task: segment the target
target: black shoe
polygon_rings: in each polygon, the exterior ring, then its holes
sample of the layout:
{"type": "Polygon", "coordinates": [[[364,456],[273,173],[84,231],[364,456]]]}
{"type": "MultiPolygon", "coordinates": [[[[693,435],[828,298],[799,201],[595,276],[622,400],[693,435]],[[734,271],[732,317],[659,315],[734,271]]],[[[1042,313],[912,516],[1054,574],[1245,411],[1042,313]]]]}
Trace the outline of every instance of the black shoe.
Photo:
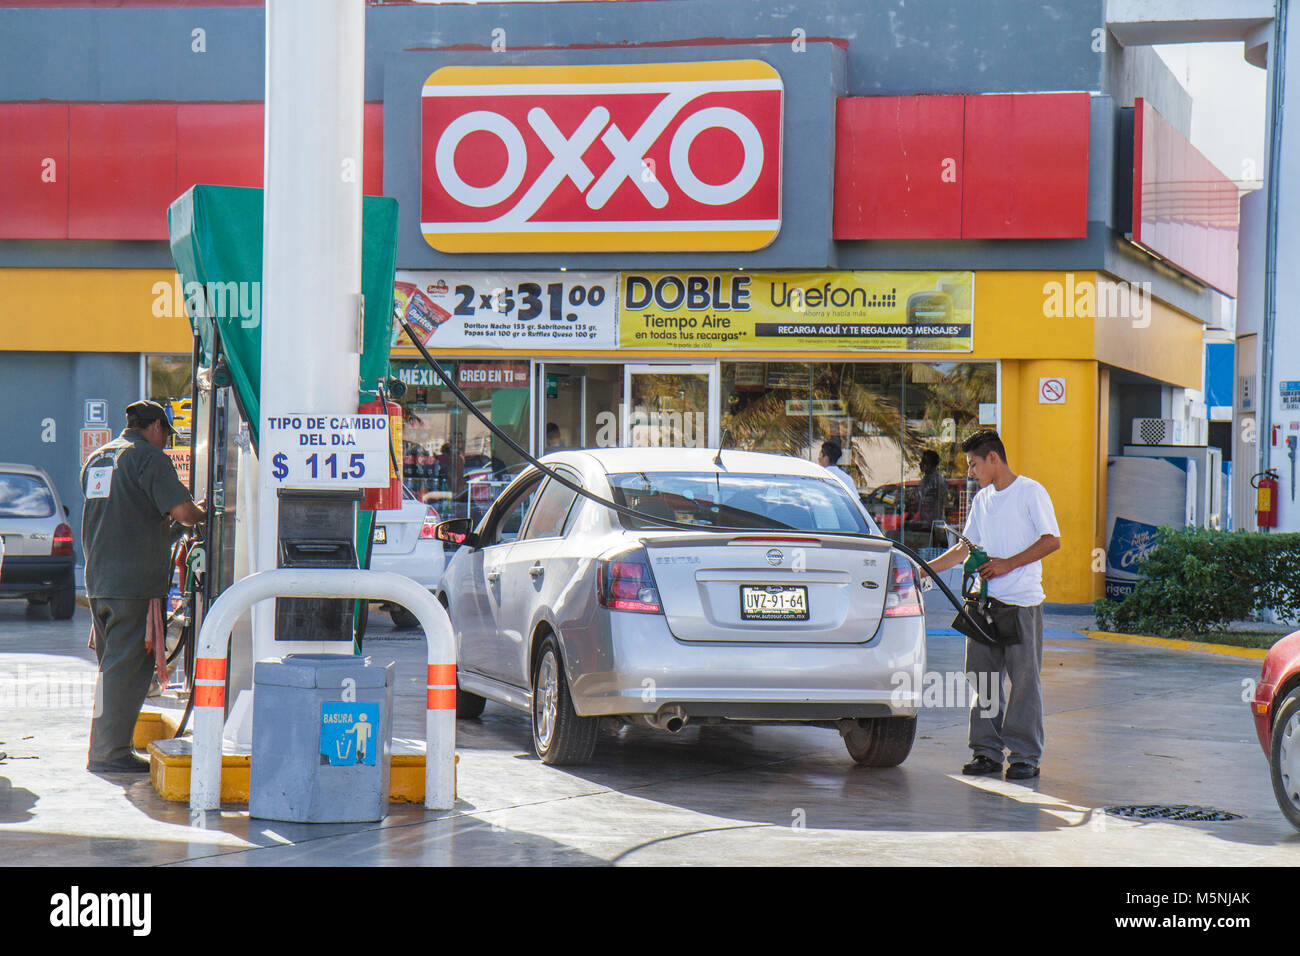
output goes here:
{"type": "Polygon", "coordinates": [[[1029,779],[1039,776],[1039,767],[1022,762],[1017,762],[1009,765],[1005,775],[1006,779],[1010,780],[1029,779]]]}
{"type": "Polygon", "coordinates": [[[962,767],[962,774],[967,775],[977,775],[1000,774],[1002,770],[1002,764],[980,754],[962,767]]]}
{"type": "Polygon", "coordinates": [[[135,754],[131,754],[114,760],[88,763],[87,769],[93,773],[150,773],[150,761],[135,754]]]}

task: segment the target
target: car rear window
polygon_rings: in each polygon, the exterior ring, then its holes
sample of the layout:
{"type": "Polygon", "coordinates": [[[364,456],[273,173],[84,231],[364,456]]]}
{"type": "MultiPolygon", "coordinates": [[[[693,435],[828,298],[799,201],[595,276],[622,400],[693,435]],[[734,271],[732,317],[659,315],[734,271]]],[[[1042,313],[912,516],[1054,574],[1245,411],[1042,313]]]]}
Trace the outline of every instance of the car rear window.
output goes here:
{"type": "Polygon", "coordinates": [[[55,514],[55,500],[49,488],[41,478],[33,475],[14,473],[0,473],[0,518],[44,518],[55,514]]]}
{"type": "MultiPolygon", "coordinates": [[[[856,533],[870,533],[865,520],[838,480],[805,476],[643,472],[609,475],[615,502],[653,516],[705,527],[709,526],[856,533]]],[[[625,528],[641,531],[658,527],[655,523],[619,514],[625,528]]]]}

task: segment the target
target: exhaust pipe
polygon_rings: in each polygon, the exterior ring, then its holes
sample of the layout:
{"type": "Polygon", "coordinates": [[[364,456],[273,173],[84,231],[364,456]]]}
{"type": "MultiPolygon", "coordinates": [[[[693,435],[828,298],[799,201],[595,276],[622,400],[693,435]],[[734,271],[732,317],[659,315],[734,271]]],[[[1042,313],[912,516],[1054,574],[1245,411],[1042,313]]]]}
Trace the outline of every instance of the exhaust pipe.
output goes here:
{"type": "Polygon", "coordinates": [[[650,719],[651,725],[657,729],[665,730],[673,734],[679,733],[690,719],[679,705],[662,709],[657,715],[650,719]]]}

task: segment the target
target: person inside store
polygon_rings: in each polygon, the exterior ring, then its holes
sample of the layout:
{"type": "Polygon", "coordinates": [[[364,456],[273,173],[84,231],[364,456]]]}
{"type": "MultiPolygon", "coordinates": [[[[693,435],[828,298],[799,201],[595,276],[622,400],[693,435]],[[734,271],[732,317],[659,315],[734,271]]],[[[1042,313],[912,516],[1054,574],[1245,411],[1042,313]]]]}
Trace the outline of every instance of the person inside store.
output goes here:
{"type": "MultiPolygon", "coordinates": [[[[990,604],[1014,607],[1014,631],[994,647],[967,639],[965,672],[974,676],[976,688],[991,688],[992,700],[974,700],[970,713],[968,743],[974,758],[961,769],[964,775],[1002,774],[1004,750],[1009,751],[1008,780],[1037,778],[1044,742],[1041,676],[1043,617],[1042,559],[1060,548],[1059,530],[1050,496],[1039,482],[1011,471],[1003,443],[995,430],[982,430],[968,437],[961,445],[980,490],[972,499],[963,535],[991,558],[976,571],[988,585],[990,604]],[[1010,691],[1003,693],[1009,679],[1010,691]]],[[[964,542],[959,543],[929,563],[937,574],[964,561],[969,551],[964,542]]]]}
{"type": "Polygon", "coordinates": [[[164,450],[174,430],[162,406],[153,401],[138,401],[127,407],[127,427],[117,438],[96,450],[82,467],[81,482],[85,503],[81,536],[86,556],[85,583],[90,602],[93,647],[98,661],[97,693],[90,731],[88,770],[97,773],[148,773],[149,761],[134,753],[134,728],[155,670],[155,656],[146,647],[146,635],[162,643],[162,606],[171,586],[171,548],[173,522],[190,527],[205,519],[203,503],[195,503],[164,450]]]}
{"type": "Polygon", "coordinates": [[[836,441],[831,439],[824,442],[820,449],[818,460],[819,465],[844,486],[856,500],[859,496],[858,490],[852,479],[845,471],[838,467],[838,463],[842,455],[842,446],[836,441]]]}
{"type": "Polygon", "coordinates": [[[567,450],[560,427],[555,422],[549,422],[546,427],[546,451],[551,452],[567,450]]]}
{"type": "Polygon", "coordinates": [[[931,448],[922,453],[920,463],[922,474],[918,489],[917,513],[914,520],[908,524],[909,530],[915,532],[922,546],[946,545],[946,538],[941,527],[937,528],[936,524],[944,521],[946,511],[948,492],[947,480],[939,470],[940,456],[931,448]]]}

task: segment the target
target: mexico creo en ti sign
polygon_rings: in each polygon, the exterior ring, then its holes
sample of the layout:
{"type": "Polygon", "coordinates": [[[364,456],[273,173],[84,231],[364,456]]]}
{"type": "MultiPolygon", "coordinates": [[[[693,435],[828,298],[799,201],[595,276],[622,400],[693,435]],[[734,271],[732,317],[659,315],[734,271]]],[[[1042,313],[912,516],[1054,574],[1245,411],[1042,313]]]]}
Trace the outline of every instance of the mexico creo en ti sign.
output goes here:
{"type": "Polygon", "coordinates": [[[421,225],[426,241],[441,252],[630,251],[757,250],[772,242],[781,226],[781,149],[783,84],[775,68],[760,60],[604,66],[446,67],[433,72],[424,83],[422,103],[421,225]]]}

